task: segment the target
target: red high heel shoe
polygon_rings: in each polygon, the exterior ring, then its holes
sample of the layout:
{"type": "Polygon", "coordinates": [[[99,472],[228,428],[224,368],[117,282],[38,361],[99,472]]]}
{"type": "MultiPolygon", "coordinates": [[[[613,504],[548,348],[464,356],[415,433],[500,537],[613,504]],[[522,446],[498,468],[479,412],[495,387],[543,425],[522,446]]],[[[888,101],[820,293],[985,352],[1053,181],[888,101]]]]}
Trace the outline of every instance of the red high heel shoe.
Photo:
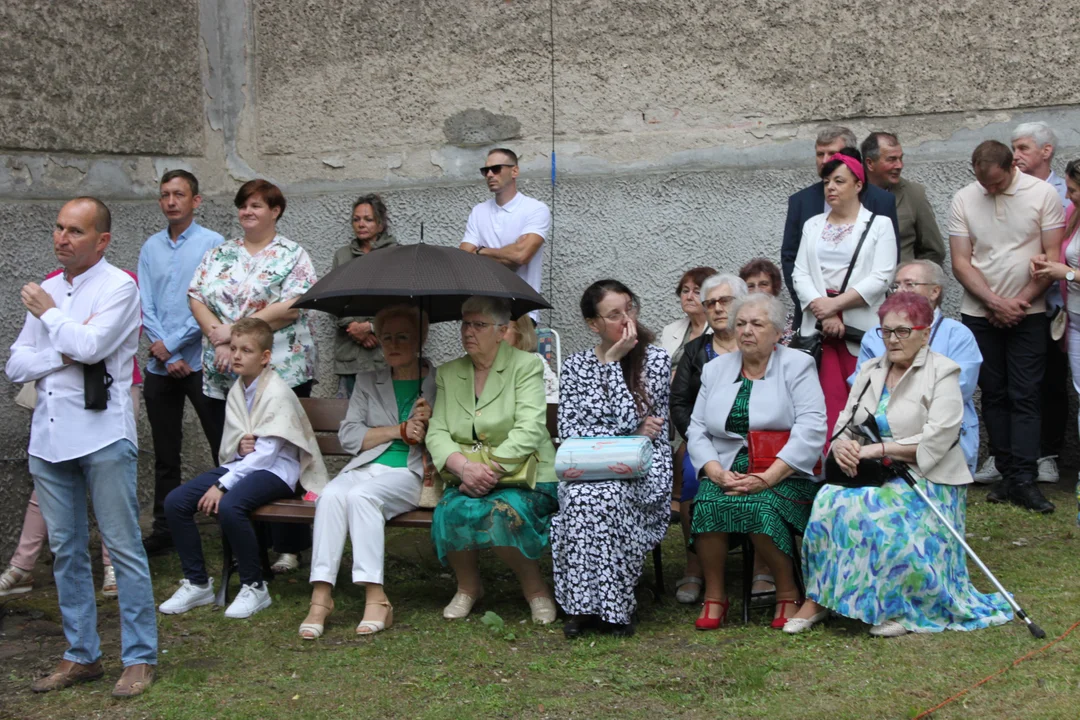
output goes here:
{"type": "Polygon", "coordinates": [[[776,607],[781,609],[780,616],[774,618],[771,623],[771,627],[774,629],[782,629],[790,618],[785,617],[784,605],[793,605],[797,608],[801,606],[803,600],[778,600],[776,603],[776,607]]]}
{"type": "Polygon", "coordinates": [[[695,628],[698,630],[713,630],[717,629],[725,622],[730,604],[730,600],[721,601],[705,600],[703,606],[706,612],[706,617],[699,617],[695,622],[695,628]],[[720,617],[712,618],[707,617],[708,613],[708,609],[710,605],[716,605],[721,607],[720,617]]]}

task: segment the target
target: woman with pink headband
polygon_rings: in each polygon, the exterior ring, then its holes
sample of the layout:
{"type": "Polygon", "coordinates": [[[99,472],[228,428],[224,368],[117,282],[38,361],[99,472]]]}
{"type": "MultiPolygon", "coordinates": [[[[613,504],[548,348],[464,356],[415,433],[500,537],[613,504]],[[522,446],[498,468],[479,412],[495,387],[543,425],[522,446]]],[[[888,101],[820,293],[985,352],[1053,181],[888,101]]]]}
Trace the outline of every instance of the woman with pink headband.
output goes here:
{"type": "Polygon", "coordinates": [[[858,150],[845,148],[830,157],[821,168],[827,206],[822,214],[813,217],[804,224],[793,276],[796,299],[803,309],[802,324],[797,333],[804,344],[818,334],[822,335],[819,365],[819,378],[825,395],[828,427],[832,428],[848,397],[847,378],[855,372],[862,334],[875,325],[877,310],[884,301],[897,264],[896,234],[888,217],[874,215],[862,205],[860,199],[866,184],[865,170],[858,150]]]}

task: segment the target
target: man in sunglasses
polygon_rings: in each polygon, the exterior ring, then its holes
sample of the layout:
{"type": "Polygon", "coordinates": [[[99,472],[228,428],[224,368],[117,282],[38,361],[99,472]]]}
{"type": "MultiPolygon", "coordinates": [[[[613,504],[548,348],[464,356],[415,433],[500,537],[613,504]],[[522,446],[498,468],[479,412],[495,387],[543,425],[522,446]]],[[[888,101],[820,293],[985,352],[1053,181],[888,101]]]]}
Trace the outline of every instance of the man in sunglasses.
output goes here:
{"type": "MultiPolygon", "coordinates": [[[[489,151],[485,164],[480,171],[494,197],[474,207],[469,216],[465,233],[460,249],[492,258],[513,270],[540,293],[543,258],[542,246],[551,227],[551,212],[545,203],[518,192],[516,182],[519,172],[517,155],[509,149],[500,148],[489,151]]],[[[535,323],[539,317],[539,312],[529,313],[535,323]]]]}
{"type": "MultiPolygon", "coordinates": [[[[935,311],[928,342],[931,350],[947,357],[961,367],[960,384],[964,406],[959,442],[970,471],[975,472],[979,447],[979,424],[973,399],[983,358],[973,333],[961,323],[943,316],[940,308],[947,279],[942,267],[929,259],[918,259],[903,264],[897,269],[894,282],[889,292],[913,292],[926,297],[935,311]]],[[[886,351],[885,340],[881,337],[881,325],[876,325],[864,334],[855,371],[848,379],[849,386],[853,383],[863,362],[884,355],[886,351]]],[[[895,328],[898,337],[904,340],[905,328],[895,328]]]]}

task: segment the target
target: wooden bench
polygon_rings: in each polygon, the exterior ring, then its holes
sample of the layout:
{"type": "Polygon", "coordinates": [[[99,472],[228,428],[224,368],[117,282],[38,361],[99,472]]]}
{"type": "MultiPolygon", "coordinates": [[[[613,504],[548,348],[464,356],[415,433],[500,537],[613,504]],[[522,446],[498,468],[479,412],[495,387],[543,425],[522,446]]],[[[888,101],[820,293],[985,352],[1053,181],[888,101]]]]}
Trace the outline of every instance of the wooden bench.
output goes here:
{"type": "MultiPolygon", "coordinates": [[[[300,400],[316,433],[319,446],[323,456],[351,456],[341,446],[337,434],[341,423],[345,417],[349,401],[345,399],[323,399],[305,398],[300,400]]],[[[313,524],[315,515],[315,503],[297,498],[274,501],[255,510],[250,517],[257,523],[280,523],[313,524]]],[[[418,509],[401,514],[387,521],[386,526],[391,527],[428,529],[432,526],[433,511],[428,509],[418,509]]],[[[228,586],[233,570],[233,560],[231,548],[223,535],[223,567],[220,585],[215,600],[217,605],[224,606],[228,601],[228,586]]],[[[273,578],[267,548],[268,540],[264,526],[257,526],[264,577],[268,579],[273,578]]],[[[655,586],[658,601],[664,594],[661,547],[657,545],[653,551],[655,586]]],[[[546,416],[547,429],[553,439],[558,437],[557,424],[558,404],[548,404],[546,416]]],[[[672,501],[673,514],[678,517],[678,502],[672,501]]]]}

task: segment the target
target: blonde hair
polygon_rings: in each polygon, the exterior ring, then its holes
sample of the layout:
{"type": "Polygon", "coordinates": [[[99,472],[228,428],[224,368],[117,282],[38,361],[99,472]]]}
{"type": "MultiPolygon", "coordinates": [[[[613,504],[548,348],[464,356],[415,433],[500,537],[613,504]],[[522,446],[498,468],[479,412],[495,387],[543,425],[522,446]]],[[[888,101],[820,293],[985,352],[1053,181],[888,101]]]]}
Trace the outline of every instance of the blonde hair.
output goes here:
{"type": "Polygon", "coordinates": [[[273,351],[274,332],[268,323],[257,317],[245,317],[232,324],[231,329],[231,337],[249,336],[254,338],[259,347],[260,351],[273,351]]]}
{"type": "Polygon", "coordinates": [[[516,341],[510,344],[517,349],[534,354],[538,348],[538,339],[534,323],[529,315],[524,315],[514,321],[511,321],[510,326],[516,334],[516,341]]]}

